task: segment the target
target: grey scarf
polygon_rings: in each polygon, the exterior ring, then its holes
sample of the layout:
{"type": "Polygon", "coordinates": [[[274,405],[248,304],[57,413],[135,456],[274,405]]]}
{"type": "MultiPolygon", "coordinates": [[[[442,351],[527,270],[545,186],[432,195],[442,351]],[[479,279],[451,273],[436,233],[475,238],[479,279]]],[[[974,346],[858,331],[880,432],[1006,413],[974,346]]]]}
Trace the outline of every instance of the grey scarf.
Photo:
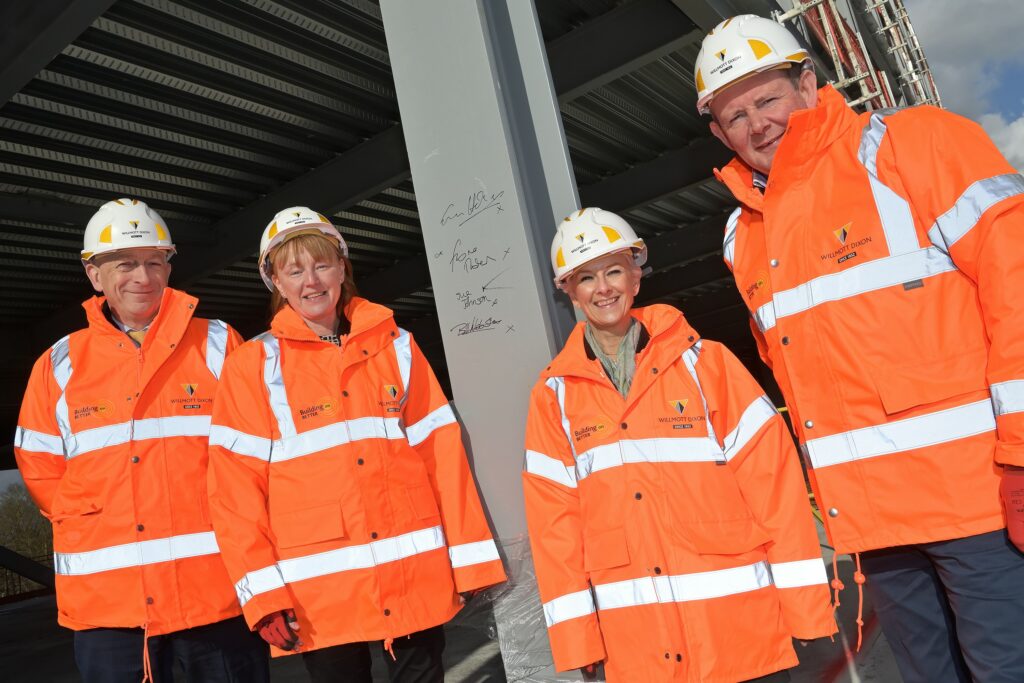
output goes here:
{"type": "Polygon", "coordinates": [[[631,318],[630,326],[620,343],[614,357],[606,354],[594,336],[591,325],[587,323],[585,330],[585,338],[591,349],[600,361],[608,376],[624,399],[628,394],[635,371],[636,357],[636,348],[640,334],[641,326],[635,318],[631,318]]]}

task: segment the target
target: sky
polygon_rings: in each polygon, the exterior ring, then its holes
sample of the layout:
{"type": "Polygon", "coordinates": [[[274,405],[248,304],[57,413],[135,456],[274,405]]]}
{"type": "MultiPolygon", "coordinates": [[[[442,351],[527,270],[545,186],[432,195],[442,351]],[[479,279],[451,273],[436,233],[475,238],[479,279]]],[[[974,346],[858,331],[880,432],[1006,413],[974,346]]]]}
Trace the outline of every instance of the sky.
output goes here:
{"type": "Polygon", "coordinates": [[[944,107],[979,122],[1014,166],[1024,171],[1024,32],[1024,0],[904,0],[912,23],[933,73],[944,107]]]}

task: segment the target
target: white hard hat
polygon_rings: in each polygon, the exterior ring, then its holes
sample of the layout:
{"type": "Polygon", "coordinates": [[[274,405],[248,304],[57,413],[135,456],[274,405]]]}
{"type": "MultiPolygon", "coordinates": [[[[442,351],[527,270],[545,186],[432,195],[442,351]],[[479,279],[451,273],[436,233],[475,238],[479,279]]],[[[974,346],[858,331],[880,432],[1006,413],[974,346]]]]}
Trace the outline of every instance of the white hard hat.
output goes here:
{"type": "Polygon", "coordinates": [[[720,23],[704,38],[695,63],[695,82],[698,96],[697,107],[700,114],[710,114],[709,104],[713,97],[725,87],[748,76],[785,65],[801,65],[805,63],[812,68],[808,53],[787,28],[773,20],[749,14],[732,17],[720,23]]]}
{"type": "Polygon", "coordinates": [[[550,253],[556,287],[562,288],[565,281],[574,270],[586,263],[611,253],[631,249],[636,266],[642,266],[647,260],[647,247],[626,220],[614,213],[597,208],[584,208],[569,215],[557,227],[550,253]]]}
{"type": "Polygon", "coordinates": [[[104,203],[87,223],[81,255],[82,262],[88,262],[97,255],[124,249],[151,247],[167,251],[169,259],[176,251],[166,224],[157,212],[149,207],[143,202],[135,199],[123,198],[104,203]]]}
{"type": "Polygon", "coordinates": [[[279,211],[265,229],[261,238],[259,257],[259,271],[264,282],[271,291],[275,290],[270,274],[272,265],[268,258],[270,251],[280,244],[300,234],[321,233],[337,241],[343,256],[348,257],[348,247],[337,228],[323,215],[303,206],[296,206],[279,211]]]}

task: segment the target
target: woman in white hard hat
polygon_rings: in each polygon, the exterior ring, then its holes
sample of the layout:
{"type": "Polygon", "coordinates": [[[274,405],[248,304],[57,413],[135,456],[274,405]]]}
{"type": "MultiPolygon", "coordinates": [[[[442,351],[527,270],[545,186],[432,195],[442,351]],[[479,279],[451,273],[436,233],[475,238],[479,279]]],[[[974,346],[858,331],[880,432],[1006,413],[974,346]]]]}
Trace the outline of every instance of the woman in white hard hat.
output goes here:
{"type": "Polygon", "coordinates": [[[265,229],[260,247],[259,273],[273,293],[271,329],[240,347],[225,368],[215,405],[210,443],[211,510],[220,546],[249,624],[270,643],[273,656],[301,652],[313,681],[371,681],[369,641],[384,641],[391,681],[441,681],[444,624],[462,607],[461,594],[503,581],[505,575],[482,510],[462,445],[459,426],[425,358],[410,335],[396,326],[391,310],[357,297],[345,240],[327,218],[303,206],[280,211],[265,229]]]}
{"type": "Polygon", "coordinates": [[[785,424],[754,379],[722,344],[700,339],[679,310],[663,304],[634,309],[647,248],[628,223],[613,213],[590,207],[570,215],[558,226],[551,252],[556,283],[585,317],[533,388],[527,428],[524,484],[529,531],[544,612],[557,670],[582,669],[586,678],[603,662],[608,681],[788,681],[787,669],[798,663],[790,638],[814,639],[835,633],[826,575],[796,454],[785,424]]]}

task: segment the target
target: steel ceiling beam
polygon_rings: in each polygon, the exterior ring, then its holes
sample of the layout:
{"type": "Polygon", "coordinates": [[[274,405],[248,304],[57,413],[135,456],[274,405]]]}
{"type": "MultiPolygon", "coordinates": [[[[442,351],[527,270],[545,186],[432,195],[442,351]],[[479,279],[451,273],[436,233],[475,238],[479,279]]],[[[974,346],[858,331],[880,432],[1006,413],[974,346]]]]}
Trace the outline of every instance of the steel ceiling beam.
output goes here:
{"type": "Polygon", "coordinates": [[[5,104],[28,83],[57,55],[80,35],[113,4],[115,0],[35,0],[31,2],[6,2],[0,11],[0,105],[5,104]]]}

